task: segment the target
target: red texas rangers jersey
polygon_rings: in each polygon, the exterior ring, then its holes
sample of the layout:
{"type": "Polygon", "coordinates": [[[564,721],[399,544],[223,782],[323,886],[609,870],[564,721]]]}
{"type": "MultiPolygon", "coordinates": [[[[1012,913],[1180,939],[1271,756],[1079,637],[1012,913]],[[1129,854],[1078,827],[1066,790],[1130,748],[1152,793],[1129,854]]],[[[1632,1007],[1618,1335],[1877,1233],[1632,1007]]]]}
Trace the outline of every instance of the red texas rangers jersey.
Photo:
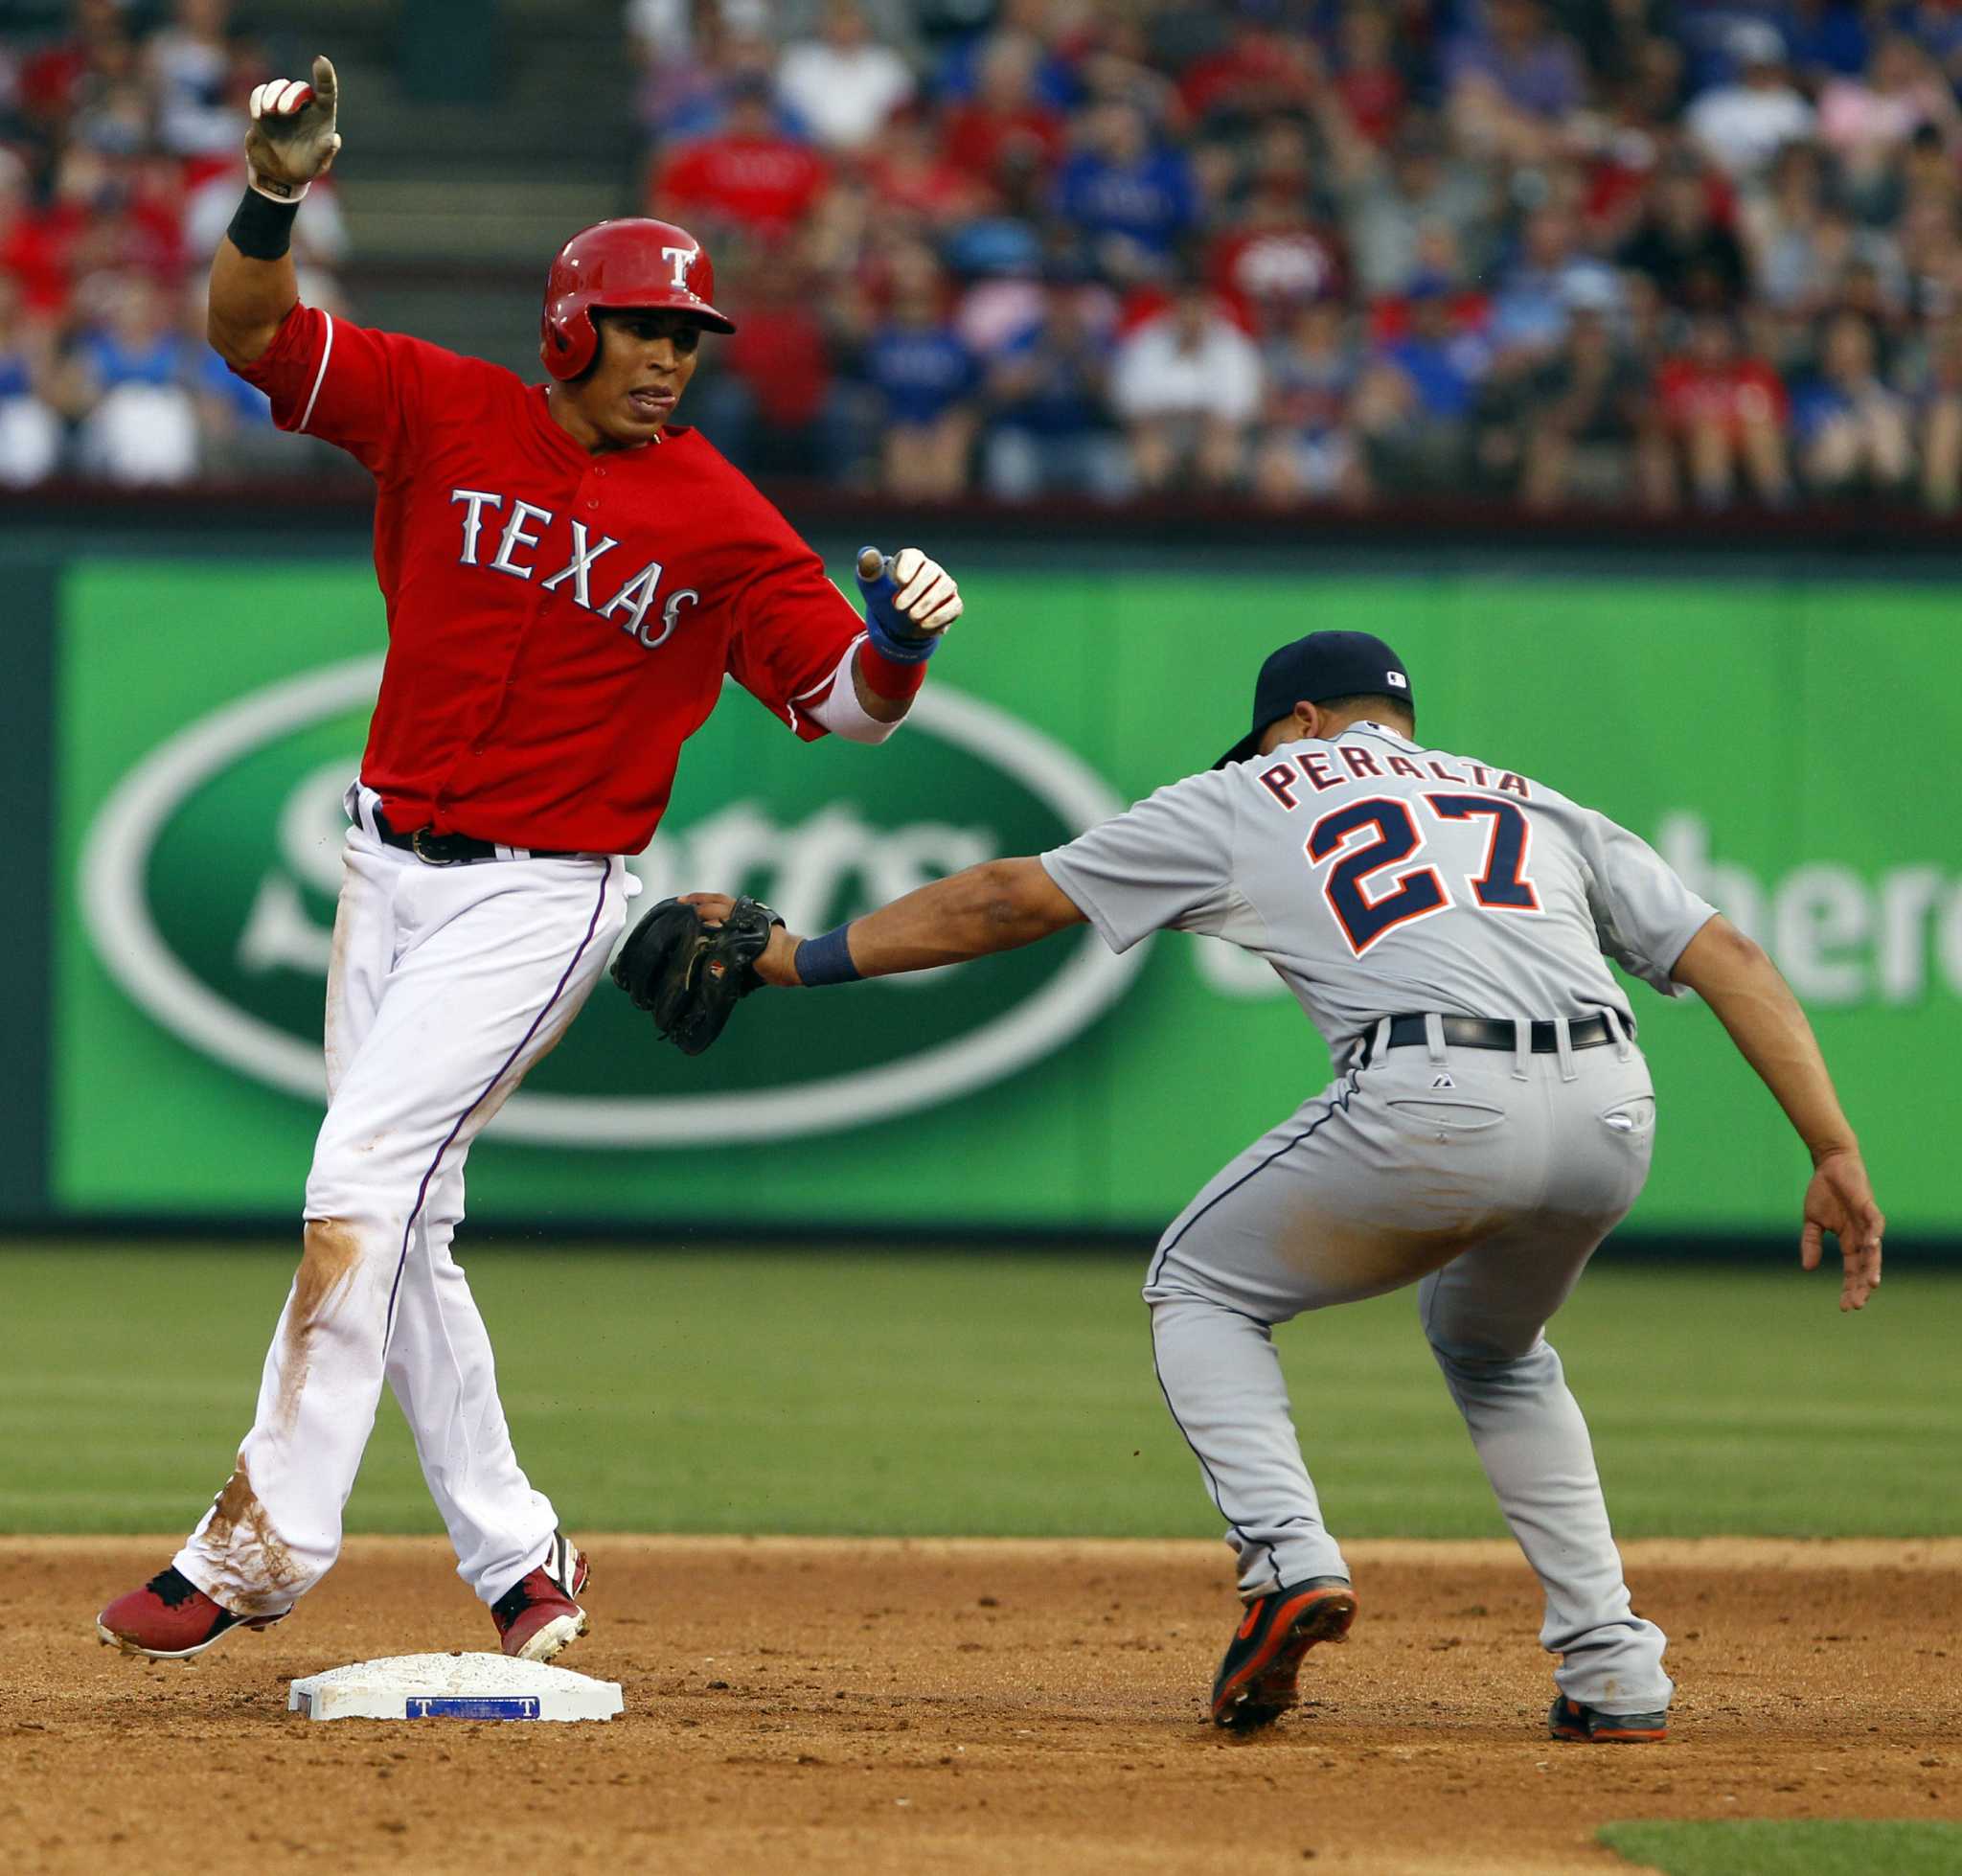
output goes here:
{"type": "Polygon", "coordinates": [[[809,717],[862,625],[812,552],[741,474],[695,430],[671,428],[658,442],[596,455],[584,450],[549,416],[545,393],[503,368],[296,306],[264,354],[240,374],[268,393],[280,427],[320,436],[351,451],[377,479],[374,555],[389,625],[389,651],[361,773],[399,829],[423,827],[534,848],[633,854],[648,844],[669,800],[680,744],[711,713],[726,672],[806,739],[824,733],[809,717]]]}

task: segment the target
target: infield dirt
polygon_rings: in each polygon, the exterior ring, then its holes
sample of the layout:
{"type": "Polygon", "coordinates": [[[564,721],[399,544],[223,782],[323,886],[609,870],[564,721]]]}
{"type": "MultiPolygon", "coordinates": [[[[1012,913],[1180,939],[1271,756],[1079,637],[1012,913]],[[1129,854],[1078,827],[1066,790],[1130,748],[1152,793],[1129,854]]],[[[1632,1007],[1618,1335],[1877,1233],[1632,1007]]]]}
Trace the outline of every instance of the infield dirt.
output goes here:
{"type": "Polygon", "coordinates": [[[1351,1544],[1361,1613],[1350,1642],[1308,1658],[1304,1706],[1264,1736],[1238,1741],[1204,1725],[1201,1701],[1235,1615],[1224,1548],[1196,1543],[590,1539],[592,1635],[559,1662],[624,1684],[626,1717],[585,1726],[306,1721],[285,1710],[289,1680],[355,1659],[490,1645],[490,1618],[456,1580],[439,1541],[361,1539],[294,1617],[263,1636],[235,1635],[192,1667],[129,1662],[95,1641],[93,1611],[168,1558],[165,1541],[0,1539],[8,1666],[0,1692],[0,1845],[16,1870],[255,1872],[298,1859],[331,1870],[1167,1871],[1319,1869],[1504,1876],[1630,1867],[1591,1842],[1598,1823],[1624,1818],[1962,1817],[1962,1540],[1795,1544],[1716,1540],[1627,1546],[1637,1605],[1669,1629],[1678,1691],[1672,1739],[1657,1747],[1555,1746],[1544,1733],[1549,1664],[1537,1649],[1538,1590],[1515,1552],[1494,1543],[1351,1544]]]}

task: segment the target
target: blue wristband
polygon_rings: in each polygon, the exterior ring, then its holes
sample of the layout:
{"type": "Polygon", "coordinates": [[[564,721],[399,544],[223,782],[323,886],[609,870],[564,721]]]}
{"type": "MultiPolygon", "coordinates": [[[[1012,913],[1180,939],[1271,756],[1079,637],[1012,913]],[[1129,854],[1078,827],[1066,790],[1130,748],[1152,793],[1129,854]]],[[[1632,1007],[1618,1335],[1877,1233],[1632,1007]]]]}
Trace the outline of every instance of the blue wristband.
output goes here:
{"type": "Polygon", "coordinates": [[[896,663],[923,663],[931,656],[941,642],[941,633],[920,636],[896,634],[868,600],[866,621],[869,641],[882,655],[896,663]]]}
{"type": "MultiPolygon", "coordinates": [[[[939,645],[941,633],[920,633],[909,629],[894,605],[897,589],[890,571],[890,560],[882,560],[879,576],[871,582],[858,574],[857,582],[865,606],[865,619],[870,642],[884,656],[897,663],[921,663],[930,657],[939,645]]],[[[860,549],[860,561],[876,549],[860,549]]]]}
{"type": "Polygon", "coordinates": [[[793,954],[793,965],[803,985],[813,987],[858,981],[861,975],[852,960],[847,937],[850,927],[849,922],[818,937],[802,940],[793,954]]]}

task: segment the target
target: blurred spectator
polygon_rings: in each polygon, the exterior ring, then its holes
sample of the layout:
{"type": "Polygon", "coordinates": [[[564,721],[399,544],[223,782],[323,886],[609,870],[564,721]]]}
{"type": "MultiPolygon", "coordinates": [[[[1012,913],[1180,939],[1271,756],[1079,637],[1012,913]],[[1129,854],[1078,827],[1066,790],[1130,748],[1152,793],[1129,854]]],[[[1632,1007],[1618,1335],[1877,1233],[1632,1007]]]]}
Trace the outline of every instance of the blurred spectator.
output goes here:
{"type": "Polygon", "coordinates": [[[1744,250],[1732,229],[1718,216],[1716,184],[1689,158],[1677,158],[1657,172],[1649,188],[1647,211],[1618,257],[1621,265],[1650,277],[1665,299],[1677,306],[1700,310],[1723,311],[1735,307],[1744,294],[1747,279],[1744,250]]]}
{"type": "Polygon", "coordinates": [[[1261,499],[1282,505],[1306,498],[1360,501],[1368,490],[1348,421],[1350,400],[1360,377],[1360,353],[1340,302],[1324,298],[1296,308],[1286,330],[1269,342],[1264,354],[1266,390],[1262,438],[1254,464],[1253,486],[1261,499]]]}
{"type": "Polygon", "coordinates": [[[1551,355],[1565,339],[1572,306],[1580,299],[1600,307],[1617,304],[1620,291],[1613,271],[1581,250],[1578,225],[1566,211],[1549,206],[1537,211],[1525,219],[1518,257],[1501,272],[1487,332],[1496,354],[1509,360],[1539,362],[1551,355]]]}
{"type": "Polygon", "coordinates": [[[1613,505],[1625,498],[1630,490],[1635,444],[1647,413],[1647,377],[1616,340],[1605,309],[1586,303],[1575,306],[1561,353],[1531,378],[1526,394],[1519,495],[1528,508],[1544,511],[1577,501],[1613,505]]]}
{"type": "Polygon", "coordinates": [[[1584,94],[1584,66],[1578,52],[1536,0],[1483,0],[1482,6],[1468,11],[1442,62],[1442,77],[1451,122],[1470,149],[1533,161],[1549,152],[1560,122],[1578,108],[1584,94]]]}
{"type": "Polygon", "coordinates": [[[1065,162],[1058,181],[1056,207],[1061,217],[1078,230],[1107,278],[1126,280],[1155,277],[1168,268],[1175,249],[1198,217],[1198,201],[1191,166],[1182,149],[1154,144],[1143,114],[1133,103],[1118,102],[1099,105],[1084,120],[1083,144],[1065,162]]]}
{"type": "Polygon", "coordinates": [[[1814,491],[1831,495],[1898,493],[1908,484],[1914,468],[1906,401],[1882,382],[1877,372],[1877,348],[1873,328],[1858,314],[1847,312],[1831,319],[1823,336],[1817,377],[1800,387],[1793,400],[1793,428],[1804,478],[1814,491]]]}
{"type": "Polygon", "coordinates": [[[1814,111],[1785,75],[1785,42],[1775,28],[1752,19],[1733,27],[1728,45],[1740,74],[1736,81],[1707,90],[1696,100],[1685,118],[1690,134],[1713,162],[1736,180],[1749,179],[1765,170],[1786,146],[1801,143],[1811,135],[1814,111]]]}
{"type": "Polygon", "coordinates": [[[1380,149],[1389,143],[1398,128],[1407,99],[1406,81],[1393,59],[1394,38],[1388,11],[1359,0],[1343,11],[1338,33],[1335,90],[1339,106],[1356,135],[1380,149]]]}
{"type": "Polygon", "coordinates": [[[42,395],[50,375],[46,333],[24,318],[20,291],[9,278],[0,273],[0,483],[17,488],[44,479],[55,471],[61,447],[61,423],[42,395]]]}
{"type": "Polygon", "coordinates": [[[64,133],[74,113],[84,103],[91,89],[128,71],[131,51],[128,31],[118,0],[72,0],[68,29],[63,35],[30,52],[21,63],[18,90],[22,115],[43,134],[64,133]]]}
{"type": "Polygon", "coordinates": [[[810,212],[829,179],[828,166],[818,155],[779,129],[771,115],[767,81],[748,75],[733,89],[723,128],[679,147],[657,172],[650,194],[650,212],[660,217],[686,222],[705,239],[724,229],[770,242],[788,233],[810,212]]]}
{"type": "Polygon", "coordinates": [[[191,389],[202,366],[199,355],[175,328],[168,299],[148,278],[132,274],[101,285],[102,312],[83,327],[64,372],[63,400],[80,419],[77,448],[83,469],[119,484],[181,483],[193,479],[198,471],[198,425],[191,389]]]}
{"type": "Polygon", "coordinates": [[[1428,223],[1441,223],[1451,230],[1471,267],[1480,269],[1488,261],[1495,208],[1492,177],[1483,165],[1454,155],[1432,126],[1411,123],[1386,154],[1358,135],[1340,111],[1329,111],[1321,119],[1331,149],[1348,244],[1363,292],[1373,296],[1402,292],[1417,272],[1420,231],[1428,223]]]}
{"type": "Polygon", "coordinates": [[[863,160],[863,174],[878,213],[901,219],[911,227],[938,232],[976,221],[992,204],[991,192],[971,173],[944,154],[927,118],[904,111],[895,116],[863,160]]]}
{"type": "Polygon", "coordinates": [[[25,310],[35,317],[50,318],[60,314],[66,307],[69,293],[66,248],[50,217],[35,211],[27,166],[12,152],[0,146],[0,269],[17,291],[25,310]]]}
{"type": "Polygon", "coordinates": [[[1200,57],[1186,66],[1178,84],[1178,96],[1188,119],[1208,134],[1238,133],[1270,121],[1279,113],[1305,110],[1312,103],[1323,78],[1321,62],[1310,40],[1244,12],[1231,21],[1225,44],[1217,52],[1200,57]]]}
{"type": "Polygon", "coordinates": [[[1952,514],[1962,502],[1962,315],[1947,317],[1933,337],[1917,391],[1922,466],[1922,493],[1925,504],[1936,514],[1952,514]]]}
{"type": "Polygon", "coordinates": [[[849,451],[845,424],[832,422],[834,379],[830,338],[805,278],[787,254],[773,251],[731,282],[742,309],[737,332],[713,350],[714,375],[690,392],[696,420],[719,448],[749,474],[817,476],[832,472],[849,451]]]}
{"type": "Polygon", "coordinates": [[[1848,198],[1857,206],[1879,207],[1886,189],[1889,166],[1922,126],[1935,128],[1952,153],[1958,142],[1958,109],[1953,92],[1918,44],[1896,33],[1879,41],[1863,78],[1836,78],[1822,86],[1818,103],[1818,132],[1821,143],[1839,159],[1848,198]]]}
{"type": "Polygon", "coordinates": [[[155,100],[158,140],[164,149],[181,156],[223,158],[228,170],[242,142],[246,122],[244,100],[252,84],[266,75],[249,63],[242,48],[235,46],[229,31],[229,0],[175,0],[171,22],[148,42],[146,61],[155,100]]]}
{"type": "Polygon", "coordinates": [[[826,0],[821,36],[789,45],[782,57],[777,79],[779,96],[822,145],[833,150],[858,150],[873,142],[892,114],[908,101],[915,87],[912,71],[899,52],[873,39],[859,0],[826,0]]]}
{"type": "Polygon", "coordinates": [[[973,179],[1003,195],[1017,195],[1027,178],[1047,176],[1061,159],[1065,139],[1062,116],[1038,97],[1035,86],[1042,57],[1040,43],[1028,34],[1002,31],[990,37],[979,62],[974,96],[953,105],[944,120],[944,147],[948,160],[973,179]]]}
{"type": "Polygon", "coordinates": [[[981,384],[979,364],[946,318],[938,267],[928,250],[911,247],[897,257],[889,316],[868,338],[864,351],[864,375],[881,400],[880,484],[887,492],[909,497],[947,499],[963,492],[977,415],[974,400],[981,384]]]}
{"type": "Polygon", "coordinates": [[[1408,330],[1381,346],[1360,380],[1354,406],[1357,425],[1365,441],[1368,474],[1372,487],[1399,492],[1454,491],[1462,486],[1469,460],[1472,417],[1491,354],[1481,337],[1453,328],[1449,284],[1428,276],[1414,282],[1407,296],[1408,330]]]}
{"type": "Polygon", "coordinates": [[[1106,308],[1091,290],[1054,283],[1042,290],[1039,317],[1002,349],[991,372],[988,392],[992,419],[984,451],[987,489],[999,499],[1025,502],[1044,493],[1086,492],[1100,499],[1119,499],[1130,491],[1129,453],[1108,413],[1107,385],[1112,347],[1106,308]]]}
{"type": "Polygon", "coordinates": [[[1742,352],[1734,323],[1723,314],[1705,312],[1694,319],[1687,349],[1663,363],[1656,379],[1657,412],[1643,440],[1642,466],[1647,500],[1657,511],[1677,506],[1680,476],[1686,467],[1694,498],[1700,507],[1726,507],[1741,480],[1768,506],[1785,506],[1791,494],[1784,426],[1788,405],[1784,385],[1770,364],[1742,352]]]}
{"type": "Polygon", "coordinates": [[[1307,215],[1299,192],[1280,180],[1256,184],[1241,215],[1221,231],[1208,257],[1208,275],[1216,292],[1231,306],[1241,322],[1256,332],[1272,332],[1289,322],[1295,309],[1308,303],[1341,297],[1347,288],[1346,260],[1339,233],[1307,215]]]}
{"type": "Polygon", "coordinates": [[[1111,400],[1126,427],[1133,470],[1139,486],[1150,492],[1190,482],[1212,491],[1230,487],[1242,473],[1250,428],[1260,412],[1264,388],[1261,355],[1252,341],[1214,303],[1202,286],[1183,286],[1168,309],[1147,321],[1121,343],[1113,364],[1111,400]]]}

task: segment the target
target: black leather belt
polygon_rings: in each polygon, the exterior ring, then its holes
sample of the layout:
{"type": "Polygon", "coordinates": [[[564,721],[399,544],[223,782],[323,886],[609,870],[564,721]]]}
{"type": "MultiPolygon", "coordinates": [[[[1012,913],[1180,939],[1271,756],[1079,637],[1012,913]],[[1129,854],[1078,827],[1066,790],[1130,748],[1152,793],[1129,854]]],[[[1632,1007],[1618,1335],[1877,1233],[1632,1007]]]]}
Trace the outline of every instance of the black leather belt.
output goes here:
{"type": "MultiPolygon", "coordinates": [[[[413,853],[417,858],[430,865],[443,866],[499,858],[498,844],[457,833],[438,834],[426,827],[404,833],[395,831],[377,806],[374,815],[376,834],[384,844],[413,853]]],[[[543,850],[534,848],[517,850],[530,858],[577,858],[577,850],[543,850]]]]}
{"type": "MultiPolygon", "coordinates": [[[[1510,1020],[1445,1015],[1440,1017],[1443,1042],[1449,1047],[1511,1052],[1517,1047],[1515,1024],[1510,1020]]],[[[1569,1044],[1577,1050],[1617,1043],[1622,1039],[1608,1018],[1599,1015],[1568,1021],[1569,1044]]],[[[1387,1048],[1423,1045],[1427,1042],[1427,1018],[1421,1014],[1404,1014],[1390,1018],[1387,1048]]],[[[1559,1052],[1557,1026],[1550,1020],[1533,1020],[1530,1025],[1530,1053],[1550,1054],[1559,1052]]],[[[1374,1050],[1379,1026],[1373,1025],[1361,1032],[1361,1052],[1355,1065],[1367,1065],[1374,1050]]],[[[1631,1019],[1626,1026],[1631,1039],[1635,1026],[1631,1019]]]]}

